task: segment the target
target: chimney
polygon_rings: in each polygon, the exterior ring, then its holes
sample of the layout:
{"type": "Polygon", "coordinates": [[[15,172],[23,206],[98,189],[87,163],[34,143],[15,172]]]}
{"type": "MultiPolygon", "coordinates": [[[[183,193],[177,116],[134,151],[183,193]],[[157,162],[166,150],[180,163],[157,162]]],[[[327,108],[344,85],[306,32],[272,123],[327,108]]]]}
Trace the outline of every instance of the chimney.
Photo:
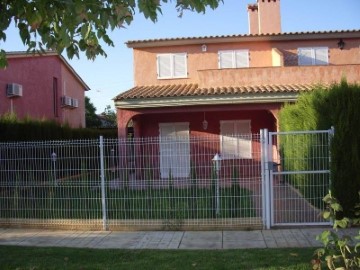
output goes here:
{"type": "Polygon", "coordinates": [[[249,26],[250,34],[274,34],[281,33],[281,27],[280,4],[280,0],[257,0],[257,4],[252,5],[248,5],[249,21],[249,26]],[[258,30],[256,31],[256,27],[258,30]],[[257,16],[257,21],[256,19],[257,16]]]}
{"type": "Polygon", "coordinates": [[[248,12],[249,30],[249,34],[256,35],[254,34],[259,34],[259,28],[258,11],[258,5],[256,4],[251,4],[253,5],[248,5],[248,12]]]}

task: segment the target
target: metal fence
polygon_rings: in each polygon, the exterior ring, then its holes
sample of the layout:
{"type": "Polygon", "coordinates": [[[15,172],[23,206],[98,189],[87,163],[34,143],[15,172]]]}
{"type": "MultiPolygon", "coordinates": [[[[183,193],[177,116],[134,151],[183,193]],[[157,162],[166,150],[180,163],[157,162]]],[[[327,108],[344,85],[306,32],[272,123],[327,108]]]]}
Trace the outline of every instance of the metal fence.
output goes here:
{"type": "Polygon", "coordinates": [[[174,138],[105,139],[91,140],[32,142],[0,143],[0,225],[38,226],[59,228],[118,229],[195,229],[254,228],[261,228],[263,211],[261,169],[261,152],[260,137],[257,133],[238,137],[234,136],[226,138],[235,144],[242,140],[251,140],[251,158],[224,158],[220,164],[213,161],[214,155],[221,152],[223,143],[219,136],[174,138]]]}
{"type": "Polygon", "coordinates": [[[270,134],[263,136],[269,139],[269,147],[265,154],[272,165],[269,168],[269,174],[265,174],[265,182],[269,189],[263,193],[269,199],[265,199],[270,213],[267,218],[267,227],[275,226],[322,225],[329,224],[329,222],[323,219],[322,213],[326,207],[322,199],[329,191],[331,184],[331,158],[330,151],[332,138],[334,134],[334,129],[329,130],[281,132],[268,132],[270,134]]]}

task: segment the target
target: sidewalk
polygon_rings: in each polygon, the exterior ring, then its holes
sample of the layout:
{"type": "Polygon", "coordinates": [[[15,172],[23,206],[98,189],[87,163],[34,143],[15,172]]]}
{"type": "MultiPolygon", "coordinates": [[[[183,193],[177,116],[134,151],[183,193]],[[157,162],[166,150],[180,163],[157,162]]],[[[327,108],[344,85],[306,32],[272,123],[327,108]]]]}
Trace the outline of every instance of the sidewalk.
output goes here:
{"type": "MultiPolygon", "coordinates": [[[[41,247],[68,247],[89,248],[112,249],[178,249],[182,250],[187,249],[234,249],[257,248],[275,248],[298,247],[317,247],[322,245],[316,240],[316,236],[322,232],[324,228],[279,229],[273,230],[239,231],[153,231],[147,232],[143,231],[139,232],[97,231],[64,231],[37,229],[0,229],[0,245],[32,246],[41,247]]],[[[357,235],[357,230],[347,230],[347,234],[357,235]]]]}

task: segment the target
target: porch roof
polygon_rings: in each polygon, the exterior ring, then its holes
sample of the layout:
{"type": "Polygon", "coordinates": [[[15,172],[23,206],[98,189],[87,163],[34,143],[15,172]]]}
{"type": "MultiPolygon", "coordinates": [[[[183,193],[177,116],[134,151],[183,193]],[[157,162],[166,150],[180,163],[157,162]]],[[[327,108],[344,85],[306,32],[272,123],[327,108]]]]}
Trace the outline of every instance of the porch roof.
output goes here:
{"type": "Polygon", "coordinates": [[[121,108],[140,108],[159,107],[180,106],[201,105],[255,103],[282,102],[288,102],[295,101],[299,93],[309,91],[313,89],[314,85],[306,84],[269,85],[245,86],[204,87],[199,87],[198,84],[172,84],[170,85],[161,85],[139,86],[134,87],[127,91],[118,95],[114,99],[116,107],[121,108]]]}

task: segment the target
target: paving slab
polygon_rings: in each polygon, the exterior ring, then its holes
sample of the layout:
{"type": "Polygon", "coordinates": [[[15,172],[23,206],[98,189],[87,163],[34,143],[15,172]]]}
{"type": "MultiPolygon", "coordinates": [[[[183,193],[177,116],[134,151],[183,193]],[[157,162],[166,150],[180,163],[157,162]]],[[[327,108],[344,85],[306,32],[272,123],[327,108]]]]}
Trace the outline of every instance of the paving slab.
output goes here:
{"type": "MultiPolygon", "coordinates": [[[[328,228],[302,228],[243,231],[137,231],[132,232],[102,231],[78,231],[22,229],[16,229],[0,228],[0,245],[5,245],[55,247],[72,247],[110,249],[178,249],[182,250],[187,249],[239,249],[262,248],[316,247],[322,246],[320,242],[316,240],[316,236],[326,229],[331,230],[329,226],[328,228]]],[[[339,234],[346,234],[352,236],[358,235],[358,228],[341,231],[339,234]]]]}
{"type": "Polygon", "coordinates": [[[223,232],[221,231],[210,231],[206,232],[200,231],[202,232],[185,232],[180,244],[179,249],[221,249],[223,246],[223,232]]]}

